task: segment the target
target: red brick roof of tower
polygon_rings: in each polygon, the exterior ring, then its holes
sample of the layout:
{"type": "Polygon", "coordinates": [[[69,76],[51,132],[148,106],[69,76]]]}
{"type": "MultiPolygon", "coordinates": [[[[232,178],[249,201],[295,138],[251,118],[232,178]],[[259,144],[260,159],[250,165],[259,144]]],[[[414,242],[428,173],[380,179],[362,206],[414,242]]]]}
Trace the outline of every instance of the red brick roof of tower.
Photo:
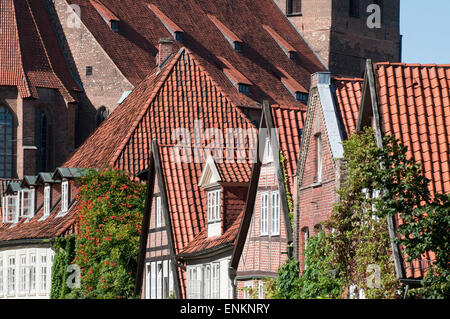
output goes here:
{"type": "Polygon", "coordinates": [[[332,83],[335,90],[336,102],[340,112],[345,130],[347,135],[354,133],[356,129],[362,93],[363,79],[357,78],[344,78],[332,77],[332,83]]]}
{"type": "Polygon", "coordinates": [[[68,102],[76,102],[75,91],[81,91],[70,74],[62,52],[59,48],[58,40],[51,24],[50,18],[42,0],[33,1],[29,0],[5,0],[0,2],[0,86],[14,86],[18,88],[19,94],[22,98],[34,97],[38,98],[37,87],[57,89],[68,102]]]}
{"type": "MultiPolygon", "coordinates": [[[[450,194],[450,172],[449,168],[450,150],[450,65],[429,65],[394,63],[378,63],[374,65],[378,88],[378,95],[381,120],[383,133],[393,135],[408,147],[407,155],[418,163],[421,163],[425,175],[430,181],[430,190],[432,194],[437,193],[450,194]]],[[[407,278],[423,278],[430,264],[435,258],[434,252],[428,252],[419,260],[404,263],[407,278]]],[[[402,222],[397,215],[397,223],[402,222]]]]}
{"type": "MultiPolygon", "coordinates": [[[[201,63],[234,103],[244,105],[254,106],[266,99],[272,104],[301,105],[283,85],[273,73],[280,67],[288,71],[290,75],[305,88],[309,88],[309,78],[311,73],[325,70],[324,66],[272,0],[253,1],[249,0],[234,1],[230,0],[211,1],[201,0],[153,0],[152,4],[183,31],[183,43],[174,41],[175,51],[183,45],[196,55],[201,63]],[[224,57],[253,84],[250,97],[239,93],[222,72],[217,56],[224,57]],[[294,48],[298,55],[295,62],[290,60],[267,31],[263,29],[263,24],[268,24],[294,48]],[[243,41],[243,53],[237,53],[208,15],[213,15],[238,38],[243,41]]],[[[67,0],[71,4],[80,5],[82,21],[125,76],[135,87],[155,68],[158,40],[172,36],[159,18],[148,6],[148,0],[101,0],[102,4],[121,20],[119,32],[112,31],[88,0],[67,0]]]]}

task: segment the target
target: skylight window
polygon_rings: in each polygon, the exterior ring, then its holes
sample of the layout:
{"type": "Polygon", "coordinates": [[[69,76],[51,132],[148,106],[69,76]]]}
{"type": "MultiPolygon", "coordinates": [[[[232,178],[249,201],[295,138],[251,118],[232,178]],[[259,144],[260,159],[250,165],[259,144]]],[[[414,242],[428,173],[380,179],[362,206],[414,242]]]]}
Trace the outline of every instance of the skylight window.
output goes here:
{"type": "Polygon", "coordinates": [[[308,94],[303,92],[296,92],[296,100],[302,102],[306,104],[308,100],[308,94]]]}

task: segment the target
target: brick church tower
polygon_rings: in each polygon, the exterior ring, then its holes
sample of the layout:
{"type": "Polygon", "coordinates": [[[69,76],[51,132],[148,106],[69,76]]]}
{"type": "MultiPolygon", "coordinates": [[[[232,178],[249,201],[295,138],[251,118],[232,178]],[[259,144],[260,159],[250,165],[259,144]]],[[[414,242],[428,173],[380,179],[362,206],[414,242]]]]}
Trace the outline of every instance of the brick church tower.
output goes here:
{"type": "Polygon", "coordinates": [[[364,70],[365,60],[369,58],[376,62],[384,61],[401,62],[401,36],[399,32],[400,0],[274,0],[279,7],[320,57],[332,74],[344,76],[362,77],[364,70]],[[378,5],[380,15],[376,17],[371,14],[378,12],[373,11],[373,4],[378,5]],[[377,21],[380,24],[374,25],[377,21]]]}
{"type": "Polygon", "coordinates": [[[75,148],[75,123],[80,89],[70,74],[48,16],[46,9],[41,1],[27,0],[1,0],[0,5],[0,168],[0,178],[22,178],[26,175],[34,175],[42,171],[50,171],[65,161],[75,148]]]}

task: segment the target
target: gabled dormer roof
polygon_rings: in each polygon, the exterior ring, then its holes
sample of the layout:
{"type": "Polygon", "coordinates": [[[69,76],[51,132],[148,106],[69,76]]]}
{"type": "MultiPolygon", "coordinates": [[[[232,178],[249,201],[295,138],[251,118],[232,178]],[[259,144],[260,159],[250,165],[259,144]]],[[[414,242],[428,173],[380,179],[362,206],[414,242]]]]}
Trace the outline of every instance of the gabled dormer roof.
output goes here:
{"type": "Polygon", "coordinates": [[[81,177],[85,175],[86,171],[85,169],[81,168],[70,168],[60,167],[55,170],[55,171],[52,176],[52,179],[56,180],[60,180],[64,178],[67,179],[72,179],[81,177]]]}
{"type": "Polygon", "coordinates": [[[21,182],[21,187],[26,188],[28,188],[32,186],[36,186],[37,176],[24,176],[23,180],[21,182]]]}
{"type": "Polygon", "coordinates": [[[53,179],[53,173],[46,172],[42,172],[37,175],[36,184],[37,185],[48,184],[57,183],[61,182],[61,181],[57,179],[53,179]]]}

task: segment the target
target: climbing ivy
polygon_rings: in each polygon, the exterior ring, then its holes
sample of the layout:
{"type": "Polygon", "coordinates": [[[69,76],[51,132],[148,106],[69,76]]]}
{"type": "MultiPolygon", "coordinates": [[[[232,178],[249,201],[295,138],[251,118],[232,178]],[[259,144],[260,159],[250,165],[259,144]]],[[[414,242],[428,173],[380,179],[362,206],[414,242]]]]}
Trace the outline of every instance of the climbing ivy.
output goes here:
{"type": "Polygon", "coordinates": [[[292,197],[289,190],[289,183],[287,171],[286,166],[286,158],[283,153],[281,149],[280,152],[279,158],[280,164],[280,166],[282,170],[283,177],[283,181],[285,186],[286,199],[288,204],[289,212],[288,216],[289,216],[290,221],[291,225],[291,229],[294,229],[294,206],[293,202],[292,197]]]}
{"type": "Polygon", "coordinates": [[[69,274],[68,269],[71,263],[75,256],[75,235],[64,237],[60,237],[56,238],[53,244],[53,248],[55,253],[52,269],[51,282],[51,286],[50,299],[65,299],[67,295],[71,290],[67,284],[67,279],[69,274]]]}

